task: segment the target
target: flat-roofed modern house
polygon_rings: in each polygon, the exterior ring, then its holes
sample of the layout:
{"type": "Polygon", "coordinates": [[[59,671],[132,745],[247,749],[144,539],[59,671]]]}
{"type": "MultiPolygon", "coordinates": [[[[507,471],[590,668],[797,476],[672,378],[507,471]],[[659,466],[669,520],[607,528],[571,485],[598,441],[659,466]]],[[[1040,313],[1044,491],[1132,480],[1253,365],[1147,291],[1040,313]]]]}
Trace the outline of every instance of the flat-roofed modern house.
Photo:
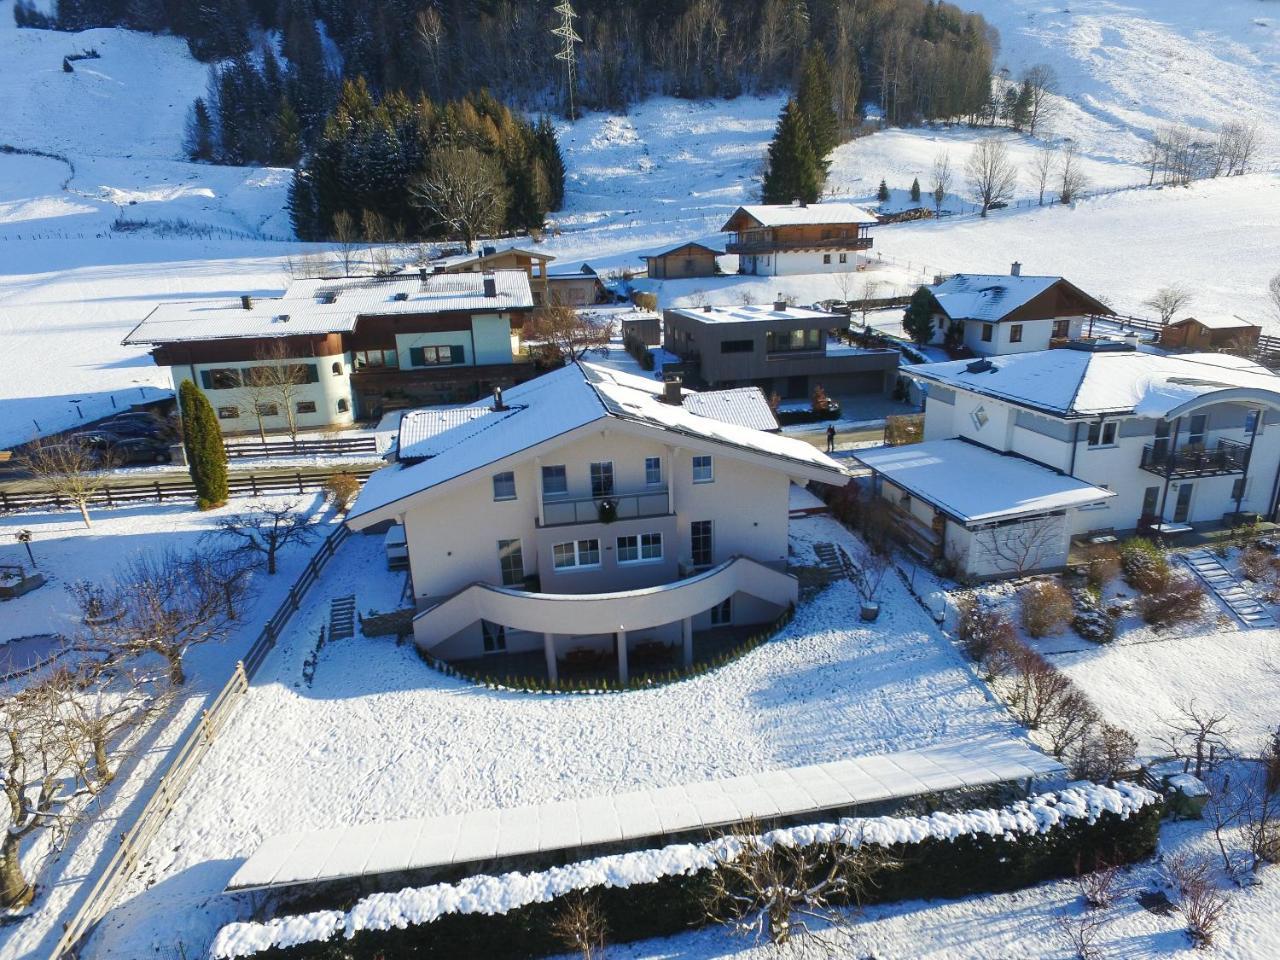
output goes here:
{"type": "Polygon", "coordinates": [[[797,202],[787,205],[754,204],[738,207],[720,230],[735,234],[726,245],[726,253],[739,255],[739,273],[755,275],[785,275],[852,271],[859,268],[860,256],[873,247],[869,229],[878,222],[876,215],[854,204],[838,202],[808,204],[797,202]]]}
{"type": "Polygon", "coordinates": [[[874,484],[908,543],[929,558],[948,561],[969,576],[997,576],[1063,566],[1071,540],[1138,530],[1169,536],[1275,514],[1280,466],[1280,421],[1280,378],[1261,366],[1227,354],[1159,355],[1116,342],[1073,342],[1067,348],[903,368],[926,389],[924,443],[854,452],[873,472],[874,484]]]}
{"type": "Polygon", "coordinates": [[[1199,351],[1215,351],[1228,350],[1248,352],[1257,347],[1261,333],[1261,327],[1234,316],[1205,316],[1200,318],[1190,317],[1168,323],[1160,333],[1160,345],[1172,349],[1185,349],[1199,351]]]}
{"type": "Polygon", "coordinates": [[[538,306],[548,302],[547,280],[549,265],[556,258],[551,255],[514,247],[499,250],[489,245],[476,254],[466,254],[434,261],[429,265],[433,272],[458,273],[480,273],[502,270],[523,270],[528,276],[534,304],[538,306]]]}
{"type": "Polygon", "coordinates": [[[787,571],[790,484],[813,481],[844,484],[843,468],[805,442],[694,412],[685,405],[681,387],[577,362],[465,408],[407,414],[396,463],[372,475],[345,521],[357,530],[395,521],[405,529],[416,615],[413,622],[415,641],[425,651],[446,661],[541,651],[548,675],[556,677],[562,661],[584,651],[611,657],[625,679],[631,652],[663,645],[690,662],[696,637],[706,631],[770,621],[797,599],[797,582],[787,571]]]}
{"type": "Polygon", "coordinates": [[[1021,264],[1014,263],[1010,275],[958,274],[929,288],[935,303],[935,332],[931,342],[942,343],[951,329],[956,328],[959,341],[973,353],[980,356],[1004,355],[1048,349],[1052,345],[1081,337],[1087,318],[1114,316],[1112,309],[1061,277],[1021,275],[1021,264]]]}
{"type": "Polygon", "coordinates": [[[688,242],[658,253],[644,256],[648,279],[677,279],[716,276],[719,272],[717,259],[724,252],[696,242],[688,242]]]}
{"type": "Polygon", "coordinates": [[[899,356],[897,350],[857,348],[830,339],[828,331],[848,326],[847,318],[838,314],[790,305],[780,300],[771,305],[711,306],[692,308],[671,308],[664,311],[664,348],[680,358],[686,379],[712,388],[754,386],[787,400],[809,397],[818,385],[830,395],[888,392],[895,382],[899,356]]]}
{"type": "Polygon", "coordinates": [[[330,429],[414,403],[469,402],[499,386],[511,386],[537,374],[519,335],[533,302],[527,274],[521,270],[451,274],[423,272],[384,278],[305,279],[292,282],[282,297],[198,301],[160,304],[125,338],[124,343],[149,346],[155,363],[169,368],[175,387],[188,378],[206,391],[226,434],[257,431],[260,410],[267,431],[286,429],[289,420],[282,406],[287,397],[265,395],[261,383],[279,379],[261,368],[285,369],[298,382],[287,398],[300,429],[330,429]]]}

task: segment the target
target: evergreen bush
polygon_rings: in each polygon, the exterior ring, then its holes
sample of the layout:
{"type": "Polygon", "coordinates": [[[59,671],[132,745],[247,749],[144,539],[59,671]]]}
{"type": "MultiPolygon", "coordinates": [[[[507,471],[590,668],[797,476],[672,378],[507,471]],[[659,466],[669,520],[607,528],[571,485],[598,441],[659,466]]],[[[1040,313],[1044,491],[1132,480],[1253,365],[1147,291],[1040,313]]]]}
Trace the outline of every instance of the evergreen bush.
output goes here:
{"type": "Polygon", "coordinates": [[[184,446],[190,475],[197,494],[197,506],[204,510],[224,505],[229,497],[226,450],[215,412],[203,392],[189,379],[183,381],[179,389],[179,400],[182,418],[184,446]]]}

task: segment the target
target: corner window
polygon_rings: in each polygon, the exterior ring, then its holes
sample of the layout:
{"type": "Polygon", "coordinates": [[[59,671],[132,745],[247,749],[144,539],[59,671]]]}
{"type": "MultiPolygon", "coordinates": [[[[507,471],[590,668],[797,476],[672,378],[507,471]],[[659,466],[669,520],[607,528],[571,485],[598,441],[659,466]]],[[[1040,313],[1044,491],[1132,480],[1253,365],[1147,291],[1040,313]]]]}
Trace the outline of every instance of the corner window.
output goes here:
{"type": "Polygon", "coordinates": [[[692,457],[692,481],[695,483],[709,483],[714,481],[712,457],[709,455],[701,455],[692,457]]]}
{"type": "Polygon", "coordinates": [[[596,498],[611,496],[614,491],[614,479],[613,464],[610,460],[603,462],[594,462],[590,464],[590,476],[592,496],[596,498]]]}
{"type": "Polygon", "coordinates": [[[1019,323],[1010,325],[1010,343],[1018,343],[1022,342],[1023,332],[1023,325],[1019,323]]]}
{"type": "Polygon", "coordinates": [[[493,499],[497,501],[512,500],[516,499],[516,490],[513,472],[508,471],[494,474],[492,478],[493,492],[493,499]]]}
{"type": "Polygon", "coordinates": [[[662,533],[647,533],[645,534],[625,536],[617,538],[617,563],[635,563],[661,560],[663,556],[662,533]]]}
{"type": "Polygon", "coordinates": [[[993,325],[988,323],[983,323],[981,331],[981,338],[982,342],[992,342],[993,338],[993,325]]]}
{"type": "Polygon", "coordinates": [[[661,459],[658,457],[649,457],[645,459],[645,482],[647,486],[653,486],[662,484],[662,470],[661,459]]]}
{"type": "Polygon", "coordinates": [[[543,497],[549,497],[565,496],[568,492],[566,469],[564,465],[555,465],[541,467],[543,497]]]}
{"type": "Polygon", "coordinates": [[[238,419],[240,415],[239,407],[235,406],[221,406],[217,408],[217,415],[219,419],[238,419]]]}
{"type": "Polygon", "coordinates": [[[565,570],[595,567],[600,566],[600,548],[598,539],[582,539],[553,545],[552,551],[554,568],[558,570],[565,570]]]}
{"type": "Polygon", "coordinates": [[[524,570],[521,541],[516,540],[501,540],[497,542],[502,584],[506,586],[521,586],[524,581],[524,570]]]}
{"type": "Polygon", "coordinates": [[[1103,422],[1093,421],[1089,426],[1087,443],[1088,447],[1102,447],[1115,445],[1117,433],[1117,421],[1107,421],[1103,422]]]}
{"type": "Polygon", "coordinates": [[[313,401],[299,401],[296,405],[296,412],[299,414],[313,414],[317,412],[317,404],[313,401]]]}

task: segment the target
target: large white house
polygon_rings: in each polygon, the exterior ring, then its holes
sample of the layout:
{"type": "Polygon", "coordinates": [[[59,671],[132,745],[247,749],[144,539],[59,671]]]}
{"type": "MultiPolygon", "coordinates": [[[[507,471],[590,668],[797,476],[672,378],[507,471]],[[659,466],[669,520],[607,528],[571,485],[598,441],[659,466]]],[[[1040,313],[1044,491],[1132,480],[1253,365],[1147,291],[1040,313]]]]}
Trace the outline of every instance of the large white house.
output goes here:
{"type": "Polygon", "coordinates": [[[845,483],[842,467],[805,442],[741,425],[738,404],[686,406],[679,383],[665,384],[581,362],[565,367],[468,407],[409,415],[401,434],[399,462],[372,475],[347,517],[348,525],[361,530],[391,521],[403,525],[415,601],[414,636],[421,649],[446,660],[542,650],[548,675],[555,679],[565,656],[597,650],[616,658],[618,674],[627,678],[629,651],[661,644],[691,661],[695,633],[719,627],[770,621],[797,599],[796,579],[787,573],[790,483],[845,483]]]}
{"type": "Polygon", "coordinates": [[[873,247],[869,229],[879,221],[876,215],[853,204],[842,202],[806,204],[798,201],[791,204],[752,204],[738,207],[720,230],[736,235],[726,246],[726,253],[739,255],[739,273],[758,275],[783,275],[849,272],[860,268],[861,254],[873,247]]]}
{"type": "Polygon", "coordinates": [[[1063,566],[1072,536],[1146,530],[1169,536],[1275,512],[1280,468],[1280,422],[1269,424],[1280,408],[1280,377],[1249,361],[1225,354],[1163,355],[1141,352],[1122,342],[1083,342],[1061,349],[904,368],[927,392],[923,444],[859,451],[856,457],[873,470],[875,487],[914,546],[972,576],[990,576],[1063,566]]]}

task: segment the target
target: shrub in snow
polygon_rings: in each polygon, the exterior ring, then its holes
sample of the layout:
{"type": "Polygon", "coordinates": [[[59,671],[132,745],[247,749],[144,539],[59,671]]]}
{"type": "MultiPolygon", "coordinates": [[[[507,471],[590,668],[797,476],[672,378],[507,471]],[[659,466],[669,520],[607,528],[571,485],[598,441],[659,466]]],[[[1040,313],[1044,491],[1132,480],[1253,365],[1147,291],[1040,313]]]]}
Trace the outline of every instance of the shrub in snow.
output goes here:
{"type": "Polygon", "coordinates": [[[1134,768],[1137,743],[1133,736],[1121,728],[1102,722],[1092,727],[1077,745],[1071,757],[1069,768],[1071,776],[1100,782],[1109,782],[1134,768]]]}
{"type": "Polygon", "coordinates": [[[1121,573],[1121,559],[1119,551],[1112,545],[1104,544],[1094,544],[1086,547],[1084,551],[1084,574],[1088,585],[1100,593],[1104,587],[1116,578],[1121,573]]]}
{"type": "Polygon", "coordinates": [[[1142,596],[1138,602],[1138,610],[1144,621],[1156,627],[1165,627],[1197,621],[1203,616],[1204,591],[1189,574],[1169,575],[1162,589],[1142,596]]]}
{"type": "Polygon", "coordinates": [[[1059,631],[1071,621],[1073,612],[1070,594],[1057,580],[1047,580],[1033,583],[1023,588],[1019,595],[1023,627],[1030,636],[1038,638],[1059,631]]]}
{"type": "Polygon", "coordinates": [[[1090,590],[1079,588],[1071,592],[1073,611],[1071,624],[1076,633],[1084,639],[1097,643],[1107,643],[1114,639],[1116,630],[1115,620],[1090,590]]]}
{"type": "MultiPolygon", "coordinates": [[[[508,873],[366,896],[345,913],[331,910],[222,927],[209,953],[220,960],[268,953],[275,960],[371,960],[375,957],[445,958],[483,956],[486,960],[549,955],[564,951],[564,940],[557,935],[567,899],[590,895],[613,940],[622,942],[677,933],[707,922],[705,904],[716,889],[715,870],[745,850],[744,837],[731,835],[705,842],[607,856],[532,873],[508,873]]],[[[1129,863],[1153,853],[1163,806],[1157,793],[1122,782],[1113,787],[1087,784],[1029,798],[999,809],[941,812],[922,817],[847,818],[835,823],[790,827],[759,834],[756,846],[808,847],[832,844],[874,846],[884,855],[884,866],[861,891],[865,902],[889,902],[906,898],[954,897],[1020,888],[1046,879],[1073,876],[1106,863],[1129,863]]]]}
{"type": "Polygon", "coordinates": [[[984,603],[975,596],[962,597],[957,603],[957,633],[961,644],[967,655],[977,662],[984,663],[992,651],[1004,648],[1016,641],[1016,634],[1012,623],[1006,614],[984,603]]]}
{"type": "Polygon", "coordinates": [[[1167,584],[1170,574],[1170,567],[1164,549],[1153,541],[1143,538],[1134,538],[1125,543],[1121,553],[1121,566],[1126,582],[1131,586],[1144,593],[1156,593],[1162,591],[1167,584]]]}

